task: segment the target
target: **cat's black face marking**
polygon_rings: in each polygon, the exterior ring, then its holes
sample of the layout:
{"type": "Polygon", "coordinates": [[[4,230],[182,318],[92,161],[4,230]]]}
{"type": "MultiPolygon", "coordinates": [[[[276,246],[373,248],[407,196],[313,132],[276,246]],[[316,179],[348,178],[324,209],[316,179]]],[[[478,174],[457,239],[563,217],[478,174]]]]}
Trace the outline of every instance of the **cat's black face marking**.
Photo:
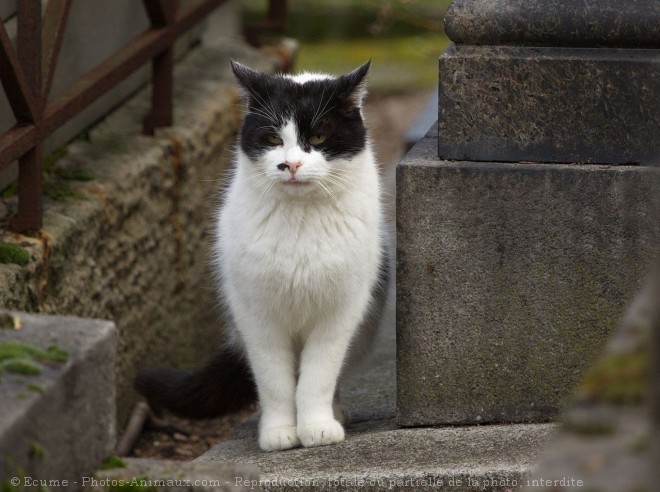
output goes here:
{"type": "Polygon", "coordinates": [[[352,72],[336,79],[311,80],[302,84],[284,76],[259,73],[232,61],[232,67],[241,86],[247,94],[248,104],[248,113],[245,118],[241,135],[241,149],[252,159],[256,159],[277,144],[277,131],[289,121],[295,122],[298,133],[298,143],[305,153],[315,149],[322,153],[327,160],[352,157],[364,150],[366,143],[366,130],[359,108],[364,82],[370,63],[368,62],[352,72]]]}

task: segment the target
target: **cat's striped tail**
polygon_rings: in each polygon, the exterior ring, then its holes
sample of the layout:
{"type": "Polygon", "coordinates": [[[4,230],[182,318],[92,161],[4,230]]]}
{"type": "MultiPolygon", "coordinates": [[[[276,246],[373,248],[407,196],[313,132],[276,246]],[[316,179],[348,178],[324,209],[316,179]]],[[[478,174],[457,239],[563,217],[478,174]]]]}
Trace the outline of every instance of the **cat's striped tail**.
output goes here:
{"type": "Polygon", "coordinates": [[[239,411],[257,401],[256,388],[250,368],[242,355],[228,350],[215,356],[205,367],[193,372],[169,368],[153,368],[140,371],[135,378],[134,387],[148,402],[151,408],[156,412],[167,410],[176,415],[187,418],[198,419],[214,418],[239,411]]]}

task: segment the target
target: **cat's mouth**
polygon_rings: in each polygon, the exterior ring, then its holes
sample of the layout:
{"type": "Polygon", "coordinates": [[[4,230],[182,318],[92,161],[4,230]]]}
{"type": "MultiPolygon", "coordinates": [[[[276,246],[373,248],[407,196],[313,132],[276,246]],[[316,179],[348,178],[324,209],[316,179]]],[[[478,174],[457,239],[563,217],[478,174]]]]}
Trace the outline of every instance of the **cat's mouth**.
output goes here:
{"type": "Polygon", "coordinates": [[[309,181],[301,181],[293,177],[288,180],[283,182],[283,184],[288,185],[300,186],[309,185],[309,181]]]}

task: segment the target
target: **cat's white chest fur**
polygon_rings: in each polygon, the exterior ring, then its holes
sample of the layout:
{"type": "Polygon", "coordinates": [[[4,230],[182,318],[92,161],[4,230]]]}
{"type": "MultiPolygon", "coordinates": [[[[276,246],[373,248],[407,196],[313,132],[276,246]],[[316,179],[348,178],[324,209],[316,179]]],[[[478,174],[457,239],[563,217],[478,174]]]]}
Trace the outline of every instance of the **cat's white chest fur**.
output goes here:
{"type": "Polygon", "coordinates": [[[310,330],[318,323],[328,321],[356,297],[373,285],[380,261],[381,245],[378,177],[371,161],[360,173],[351,189],[338,191],[335,197],[318,195],[309,199],[283,196],[276,189],[258,199],[263,190],[250,190],[250,177],[239,175],[220,217],[219,248],[222,252],[223,282],[231,304],[249,306],[263,316],[272,329],[291,331],[310,330]]]}

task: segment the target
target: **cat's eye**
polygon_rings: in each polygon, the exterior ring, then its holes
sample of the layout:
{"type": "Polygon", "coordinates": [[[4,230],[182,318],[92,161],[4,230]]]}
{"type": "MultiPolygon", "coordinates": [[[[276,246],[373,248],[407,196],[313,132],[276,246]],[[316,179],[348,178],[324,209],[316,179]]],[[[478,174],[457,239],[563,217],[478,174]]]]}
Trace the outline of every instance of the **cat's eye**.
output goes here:
{"type": "Polygon", "coordinates": [[[272,145],[278,145],[278,146],[283,144],[283,142],[281,138],[273,134],[270,134],[266,136],[268,143],[272,145]]]}
{"type": "Polygon", "coordinates": [[[309,143],[313,145],[317,145],[321,144],[326,141],[327,137],[326,135],[322,134],[316,134],[318,135],[314,135],[309,139],[309,143]]]}

